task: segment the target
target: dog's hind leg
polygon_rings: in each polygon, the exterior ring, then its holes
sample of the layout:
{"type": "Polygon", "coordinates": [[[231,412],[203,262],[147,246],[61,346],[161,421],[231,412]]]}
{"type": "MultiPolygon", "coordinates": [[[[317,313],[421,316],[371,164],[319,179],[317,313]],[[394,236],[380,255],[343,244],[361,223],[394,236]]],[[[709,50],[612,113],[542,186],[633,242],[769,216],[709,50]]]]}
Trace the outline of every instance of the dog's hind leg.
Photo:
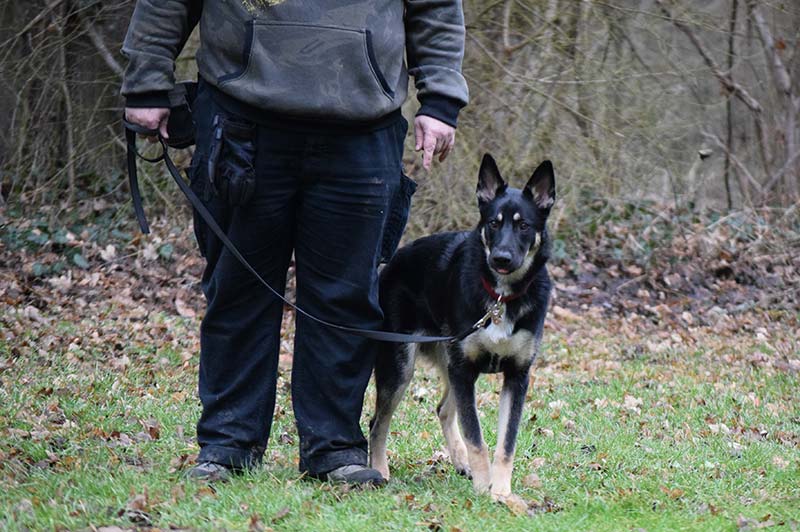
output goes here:
{"type": "Polygon", "coordinates": [[[406,344],[402,345],[393,345],[389,348],[380,351],[376,360],[375,371],[376,395],[376,412],[370,423],[369,448],[370,466],[380,472],[387,481],[390,477],[388,465],[386,444],[389,432],[391,419],[405,392],[413,376],[416,351],[416,344],[406,344]]]}
{"type": "Polygon", "coordinates": [[[441,426],[447,449],[452,463],[458,473],[471,479],[471,472],[468,460],[467,449],[458,426],[456,403],[455,397],[450,386],[449,379],[446,368],[437,367],[439,368],[444,388],[443,396],[437,407],[437,413],[441,426]]]}
{"type": "Polygon", "coordinates": [[[504,372],[503,386],[500,398],[497,444],[491,469],[491,496],[496,499],[511,495],[511,480],[517,435],[528,384],[529,366],[509,369],[504,372]]]}

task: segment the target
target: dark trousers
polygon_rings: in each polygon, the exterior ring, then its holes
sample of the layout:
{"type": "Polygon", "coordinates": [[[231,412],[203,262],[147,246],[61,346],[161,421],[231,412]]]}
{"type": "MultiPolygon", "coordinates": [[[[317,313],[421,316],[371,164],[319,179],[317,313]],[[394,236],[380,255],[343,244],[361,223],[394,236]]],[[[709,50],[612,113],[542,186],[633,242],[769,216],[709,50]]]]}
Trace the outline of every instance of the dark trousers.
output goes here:
{"type": "MultiPolygon", "coordinates": [[[[220,106],[220,96],[202,85],[193,109],[197,127],[197,146],[190,173],[193,187],[246,258],[275,289],[283,290],[291,255],[295,254],[298,306],[321,319],[360,328],[380,329],[383,315],[378,303],[377,268],[387,234],[390,209],[402,187],[401,155],[407,124],[402,118],[380,129],[369,131],[324,129],[257,125],[255,159],[255,196],[244,206],[232,207],[215,195],[209,183],[207,165],[214,115],[231,115],[220,106]]],[[[202,322],[199,391],[203,409],[196,432],[201,451],[198,459],[242,468],[259,463],[267,445],[274,408],[283,304],[247,272],[195,214],[195,232],[207,264],[201,282],[208,310],[202,322]]],[[[292,373],[292,402],[300,438],[300,469],[316,475],[346,464],[367,464],[366,442],[359,424],[365,390],[374,364],[375,344],[359,337],[327,328],[298,314],[296,324],[292,373]]]]}

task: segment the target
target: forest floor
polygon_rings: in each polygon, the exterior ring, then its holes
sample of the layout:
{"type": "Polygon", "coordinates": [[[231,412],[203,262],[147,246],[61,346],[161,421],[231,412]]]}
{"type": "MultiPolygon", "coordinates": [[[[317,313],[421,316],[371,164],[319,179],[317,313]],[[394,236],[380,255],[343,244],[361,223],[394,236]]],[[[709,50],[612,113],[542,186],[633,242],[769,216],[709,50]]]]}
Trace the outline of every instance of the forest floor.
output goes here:
{"type": "MultiPolygon", "coordinates": [[[[392,481],[384,490],[356,491],[303,479],[297,471],[297,442],[289,391],[293,314],[285,313],[277,408],[265,465],[222,485],[196,484],[181,477],[195,460],[194,425],[201,410],[196,395],[198,328],[203,309],[198,283],[203,261],[195,254],[190,229],[161,219],[147,238],[119,229],[129,211],[94,202],[70,222],[0,215],[0,483],[0,528],[7,530],[362,530],[799,530],[800,518],[800,225],[782,215],[743,213],[703,220],[673,215],[613,216],[556,236],[551,271],[556,287],[541,356],[533,369],[512,483],[516,496],[502,505],[472,492],[471,485],[448,465],[434,410],[439,396],[435,375],[420,370],[393,423],[390,441],[392,481]]],[[[494,446],[499,384],[495,376],[480,379],[478,401],[487,442],[494,446]]],[[[364,429],[375,404],[371,385],[364,409],[364,429]]]]}

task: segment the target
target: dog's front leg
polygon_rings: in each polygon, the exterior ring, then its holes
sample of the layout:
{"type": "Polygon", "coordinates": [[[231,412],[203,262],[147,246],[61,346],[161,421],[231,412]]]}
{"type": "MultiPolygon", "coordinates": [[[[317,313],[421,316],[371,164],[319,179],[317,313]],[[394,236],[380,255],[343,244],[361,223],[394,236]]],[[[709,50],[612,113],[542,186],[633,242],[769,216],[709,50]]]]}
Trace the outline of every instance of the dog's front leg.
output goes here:
{"type": "Polygon", "coordinates": [[[497,499],[511,495],[511,480],[517,435],[529,380],[529,364],[523,368],[515,367],[507,369],[504,373],[503,386],[500,399],[497,445],[491,470],[491,493],[493,498],[497,499]]]}
{"type": "Polygon", "coordinates": [[[477,411],[475,395],[475,382],[479,373],[460,357],[456,358],[451,357],[451,361],[448,367],[448,372],[452,393],[456,403],[458,421],[466,445],[469,465],[471,470],[474,489],[480,493],[486,493],[490,487],[490,466],[488,449],[483,439],[477,411]]]}

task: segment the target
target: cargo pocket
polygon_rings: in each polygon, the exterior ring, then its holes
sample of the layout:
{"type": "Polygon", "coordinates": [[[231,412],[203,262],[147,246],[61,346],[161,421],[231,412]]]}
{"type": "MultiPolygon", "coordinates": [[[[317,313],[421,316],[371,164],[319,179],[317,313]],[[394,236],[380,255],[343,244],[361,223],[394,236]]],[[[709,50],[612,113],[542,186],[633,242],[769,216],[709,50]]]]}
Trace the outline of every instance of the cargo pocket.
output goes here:
{"type": "Polygon", "coordinates": [[[254,124],[240,119],[233,119],[220,115],[214,117],[212,142],[207,165],[208,181],[219,198],[232,207],[240,207],[246,205],[253,196],[255,188],[255,142],[256,128],[254,124]]]}
{"type": "Polygon", "coordinates": [[[401,173],[399,185],[390,199],[387,218],[384,228],[381,251],[380,262],[387,263],[392,257],[397,249],[409,217],[411,199],[417,187],[417,183],[403,173],[401,173]]]}

